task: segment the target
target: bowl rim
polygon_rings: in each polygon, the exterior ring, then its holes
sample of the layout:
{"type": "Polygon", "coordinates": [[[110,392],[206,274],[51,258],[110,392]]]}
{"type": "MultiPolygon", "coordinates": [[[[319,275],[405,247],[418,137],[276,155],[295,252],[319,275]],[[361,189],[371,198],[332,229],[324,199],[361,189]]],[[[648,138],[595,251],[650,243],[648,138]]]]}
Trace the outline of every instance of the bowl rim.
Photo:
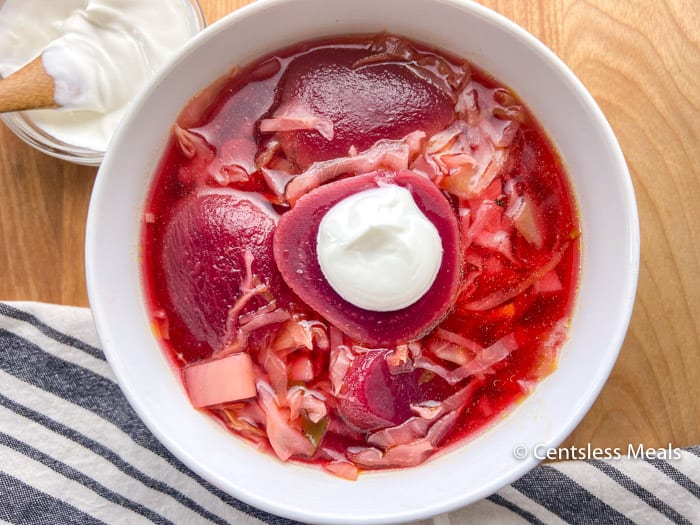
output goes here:
{"type": "MultiPolygon", "coordinates": [[[[321,514],[303,509],[282,508],[273,501],[233,489],[230,485],[222,486],[222,481],[205,469],[170,436],[161,432],[142,405],[142,400],[122,380],[123,367],[115,350],[111,345],[112,339],[107,307],[109,298],[104,297],[99,286],[99,270],[97,266],[99,232],[95,229],[99,213],[99,202],[109,198],[109,180],[105,174],[118,164],[117,148],[110,147],[96,179],[90,204],[86,237],[86,275],[89,299],[100,340],[109,343],[103,345],[105,353],[129,402],[153,434],[188,467],[204,478],[240,499],[264,510],[294,519],[340,523],[383,523],[419,519],[452,510],[486,496],[519,478],[538,463],[533,457],[522,461],[506,475],[492,481],[473,493],[468,501],[460,499],[439,502],[429,507],[407,511],[398,510],[390,515],[362,516],[356,517],[321,514]]],[[[617,350],[608,352],[599,364],[597,377],[591,379],[592,387],[588,390],[586,399],[574,410],[575,414],[552,435],[547,443],[552,446],[558,446],[584,417],[598,396],[615,363],[623,342],[632,314],[639,272],[639,220],[631,178],[620,146],[602,111],[578,78],[551,50],[524,29],[505,17],[481,5],[457,0],[434,0],[439,3],[455,6],[492,21],[503,28],[558,70],[597,122],[614,155],[615,171],[619,178],[629,222],[627,226],[629,253],[627,280],[619,286],[625,299],[614,332],[610,334],[610,347],[617,350]]],[[[239,9],[212,24],[186,44],[177,56],[188,53],[209,39],[251,16],[278,4],[287,4],[290,0],[258,0],[239,9]]],[[[168,63],[142,92],[123,120],[115,136],[121,136],[134,118],[135,114],[162,81],[179,64],[176,58],[168,63]]]]}

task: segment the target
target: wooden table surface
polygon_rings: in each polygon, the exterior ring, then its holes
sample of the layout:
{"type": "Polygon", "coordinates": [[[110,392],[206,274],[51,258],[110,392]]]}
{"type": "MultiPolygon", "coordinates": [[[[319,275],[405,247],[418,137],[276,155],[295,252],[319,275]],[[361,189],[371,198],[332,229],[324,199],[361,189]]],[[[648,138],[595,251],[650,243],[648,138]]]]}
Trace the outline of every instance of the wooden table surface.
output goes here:
{"type": "MultiPolygon", "coordinates": [[[[641,222],[642,253],[638,293],[630,330],[613,373],[594,407],[564,445],[612,447],[642,444],[649,447],[684,446],[700,443],[700,27],[699,0],[529,0],[484,0],[484,4],[509,17],[543,41],[577,74],[601,107],[617,135],[629,165],[635,187],[641,222]]],[[[26,145],[0,123],[0,300],[30,300],[87,306],[83,256],[85,221],[96,169],[74,165],[41,154],[26,145]]],[[[249,1],[201,0],[209,23],[249,1]]]]}

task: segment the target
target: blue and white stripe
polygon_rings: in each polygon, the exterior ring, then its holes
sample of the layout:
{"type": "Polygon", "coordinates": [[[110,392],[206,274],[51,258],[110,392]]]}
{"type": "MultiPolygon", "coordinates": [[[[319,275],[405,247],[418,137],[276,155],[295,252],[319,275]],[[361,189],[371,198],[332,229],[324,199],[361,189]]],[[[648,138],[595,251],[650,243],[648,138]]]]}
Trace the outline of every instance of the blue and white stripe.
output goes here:
{"type": "MultiPolygon", "coordinates": [[[[0,303],[0,523],[41,524],[139,523],[212,524],[294,523],[249,506],[227,495],[186,468],[157,441],[126,402],[97,343],[90,314],[88,309],[33,303],[0,303]]],[[[659,460],[572,461],[539,466],[519,480],[495,494],[464,509],[420,522],[441,525],[472,523],[522,524],[606,523],[625,524],[700,523],[700,446],[682,450],[680,460],[659,460]]]]}

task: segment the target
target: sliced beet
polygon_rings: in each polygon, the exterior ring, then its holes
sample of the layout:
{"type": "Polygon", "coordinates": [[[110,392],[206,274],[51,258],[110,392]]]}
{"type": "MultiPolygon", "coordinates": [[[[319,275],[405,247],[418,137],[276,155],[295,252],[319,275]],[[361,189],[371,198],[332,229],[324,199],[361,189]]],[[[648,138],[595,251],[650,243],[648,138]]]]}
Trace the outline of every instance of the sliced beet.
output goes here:
{"type": "Polygon", "coordinates": [[[422,381],[425,371],[421,369],[415,369],[410,372],[394,375],[390,373],[386,358],[392,350],[372,350],[365,353],[357,355],[345,376],[339,398],[338,412],[347,421],[357,428],[364,431],[397,425],[414,415],[411,411],[410,405],[430,400],[441,401],[447,396],[450,390],[449,385],[437,376],[432,376],[430,381],[422,381]]]}
{"type": "MultiPolygon", "coordinates": [[[[229,311],[241,294],[240,286],[247,273],[244,255],[246,248],[253,254],[252,272],[260,281],[268,285],[270,293],[277,299],[277,306],[286,307],[293,296],[280,276],[273,258],[272,242],[278,216],[268,205],[254,195],[228,189],[200,191],[183,199],[176,208],[164,232],[162,258],[163,274],[167,292],[174,309],[195,340],[206,342],[214,350],[221,349],[227,336],[226,324],[229,311]]],[[[265,304],[270,298],[255,297],[243,311],[250,311],[265,304]]]]}
{"type": "Polygon", "coordinates": [[[461,277],[461,254],[458,222],[454,211],[445,196],[430,180],[407,170],[397,172],[377,172],[345,179],[324,185],[303,196],[291,210],[283,215],[274,236],[274,257],[280,272],[286,283],[305,303],[354,340],[371,347],[386,348],[417,339],[429,332],[447,313],[455,301],[461,277]],[[443,244],[442,263],[432,287],[412,305],[399,310],[387,312],[370,311],[355,306],[338,295],[326,280],[318,263],[316,248],[319,225],[326,212],[339,201],[358,192],[378,187],[381,184],[396,184],[409,190],[419,208],[438,230],[443,244]]]}
{"type": "Polygon", "coordinates": [[[417,74],[420,65],[395,61],[385,61],[353,67],[356,62],[371,55],[371,50],[343,48],[321,48],[299,56],[290,63],[280,84],[280,106],[291,104],[304,106],[317,116],[332,121],[334,134],[332,140],[328,140],[315,130],[286,131],[278,133],[282,148],[288,158],[304,169],[314,162],[346,156],[351,145],[362,152],[380,139],[399,139],[414,131],[423,130],[429,136],[446,127],[454,117],[454,104],[449,94],[428,80],[428,75],[417,74]]]}

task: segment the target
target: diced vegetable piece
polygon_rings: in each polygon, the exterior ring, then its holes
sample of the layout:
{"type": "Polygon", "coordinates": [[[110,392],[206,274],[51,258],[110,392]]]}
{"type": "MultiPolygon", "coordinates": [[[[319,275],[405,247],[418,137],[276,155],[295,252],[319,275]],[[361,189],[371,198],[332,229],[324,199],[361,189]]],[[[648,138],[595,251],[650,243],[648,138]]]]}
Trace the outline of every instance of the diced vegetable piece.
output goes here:
{"type": "Polygon", "coordinates": [[[359,473],[359,469],[351,463],[346,461],[333,461],[323,465],[326,470],[337,476],[354,482],[357,478],[359,473]]]}
{"type": "Polygon", "coordinates": [[[282,325],[276,336],[272,345],[272,349],[275,351],[300,348],[305,347],[311,349],[312,345],[311,338],[304,331],[301,325],[296,320],[289,320],[282,325]]]}
{"type": "Polygon", "coordinates": [[[538,207],[532,199],[523,193],[510,207],[506,215],[510,216],[518,232],[531,244],[537,249],[542,249],[544,242],[543,226],[538,207]]]}
{"type": "Polygon", "coordinates": [[[459,365],[463,365],[470,360],[470,354],[465,348],[449,341],[443,341],[435,339],[429,344],[429,350],[437,357],[443,360],[459,365]]]}
{"type": "Polygon", "coordinates": [[[302,425],[302,429],[307,438],[311,441],[314,446],[318,447],[322,440],[326,432],[329,421],[329,417],[323,417],[316,422],[309,418],[304,418],[301,423],[302,425]]]}
{"type": "Polygon", "coordinates": [[[252,398],[256,396],[256,390],[251,357],[246,353],[237,353],[224,358],[197,362],[183,368],[184,381],[192,403],[195,407],[200,408],[252,398]]]}
{"type": "Polygon", "coordinates": [[[312,380],[314,376],[313,365],[309,356],[307,355],[300,355],[302,356],[297,356],[293,359],[289,368],[289,376],[292,381],[298,381],[307,382],[312,380]]]}
{"type": "Polygon", "coordinates": [[[533,287],[537,293],[551,293],[560,291],[564,288],[558,276],[556,270],[552,270],[546,274],[538,281],[534,283],[533,287]]]}
{"type": "Polygon", "coordinates": [[[288,384],[288,374],[287,363],[268,347],[264,347],[259,353],[257,359],[258,363],[261,364],[268,376],[270,384],[273,388],[277,395],[281,396],[286,395],[288,384]]]}

